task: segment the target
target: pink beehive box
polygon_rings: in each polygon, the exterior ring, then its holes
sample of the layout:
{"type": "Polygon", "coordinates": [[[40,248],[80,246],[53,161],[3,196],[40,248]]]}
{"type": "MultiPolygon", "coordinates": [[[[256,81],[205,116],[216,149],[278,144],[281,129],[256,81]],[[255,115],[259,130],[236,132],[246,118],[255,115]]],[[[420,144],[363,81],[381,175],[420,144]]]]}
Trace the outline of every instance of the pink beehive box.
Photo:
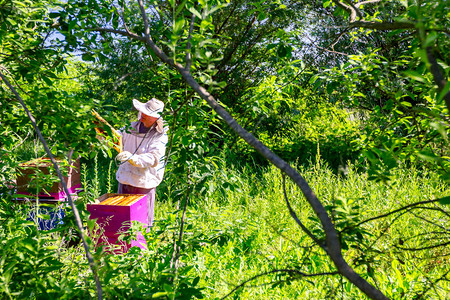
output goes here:
{"type": "Polygon", "coordinates": [[[111,252],[118,253],[127,252],[130,247],[137,246],[143,249],[146,249],[146,243],[141,233],[138,233],[137,240],[132,240],[130,245],[123,241],[118,241],[119,236],[130,228],[131,221],[138,221],[145,224],[148,224],[147,212],[147,196],[145,195],[117,194],[113,193],[108,193],[99,197],[95,203],[91,204],[87,204],[87,209],[90,213],[90,219],[97,219],[96,223],[99,225],[98,240],[97,245],[110,246],[119,245],[118,250],[117,248],[111,252]],[[131,197],[137,198],[130,203],[112,204],[110,200],[116,196],[131,197]]]}
{"type": "MultiPolygon", "coordinates": [[[[62,185],[57,179],[50,188],[41,190],[39,194],[36,195],[36,191],[30,190],[30,183],[37,172],[47,175],[51,173],[55,173],[52,163],[49,158],[40,158],[19,164],[19,168],[17,168],[17,177],[16,181],[17,185],[17,194],[29,195],[33,195],[43,199],[52,199],[58,201],[64,201],[67,197],[62,185]]],[[[60,166],[61,170],[65,170],[68,175],[63,177],[70,194],[76,194],[81,188],[80,159],[72,161],[71,165],[69,167],[61,158],[56,158],[56,160],[60,166]]]]}

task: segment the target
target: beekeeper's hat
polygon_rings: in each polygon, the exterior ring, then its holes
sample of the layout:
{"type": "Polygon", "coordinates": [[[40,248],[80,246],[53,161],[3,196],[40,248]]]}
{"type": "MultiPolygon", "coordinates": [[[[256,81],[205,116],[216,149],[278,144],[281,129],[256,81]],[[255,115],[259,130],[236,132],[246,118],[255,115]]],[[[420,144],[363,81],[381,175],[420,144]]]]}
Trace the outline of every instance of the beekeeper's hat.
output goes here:
{"type": "Polygon", "coordinates": [[[136,99],[132,99],[133,105],[139,112],[152,117],[159,118],[164,108],[164,103],[156,98],[153,98],[144,104],[136,99]]]}

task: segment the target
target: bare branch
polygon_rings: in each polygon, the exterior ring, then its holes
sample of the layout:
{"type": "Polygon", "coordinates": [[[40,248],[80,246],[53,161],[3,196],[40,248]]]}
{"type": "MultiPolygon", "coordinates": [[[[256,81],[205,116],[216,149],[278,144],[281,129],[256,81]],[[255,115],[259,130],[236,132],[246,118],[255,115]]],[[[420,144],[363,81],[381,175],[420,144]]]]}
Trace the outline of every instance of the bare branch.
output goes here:
{"type": "Polygon", "coordinates": [[[333,0],[334,3],[339,7],[343,9],[349,13],[350,15],[350,22],[352,22],[356,20],[356,14],[357,16],[356,8],[355,10],[352,6],[342,3],[342,2],[337,0],[333,0]]]}
{"type": "Polygon", "coordinates": [[[150,31],[148,19],[147,15],[145,11],[145,8],[143,4],[142,0],[138,0],[139,5],[141,12],[144,23],[145,36],[147,40],[151,40],[150,35],[150,31]]]}
{"type": "MultiPolygon", "coordinates": [[[[117,13],[120,17],[122,19],[123,25],[126,31],[129,35],[137,35],[133,33],[128,29],[123,13],[121,14],[116,6],[113,7],[116,9],[117,13]]],[[[124,4],[122,5],[125,5],[125,1],[124,4]]]]}
{"type": "Polygon", "coordinates": [[[136,40],[145,41],[145,38],[134,33],[121,30],[119,30],[108,28],[102,28],[99,27],[95,28],[91,28],[87,30],[92,31],[105,32],[119,34],[125,36],[127,36],[131,38],[136,40]]]}
{"type": "MultiPolygon", "coordinates": [[[[427,47],[426,49],[427,55],[428,60],[430,64],[430,72],[432,73],[434,80],[438,86],[438,89],[440,92],[443,91],[447,84],[447,81],[442,74],[436,59],[433,54],[432,51],[431,47],[427,47]]],[[[444,99],[448,110],[450,113],[450,91],[448,91],[444,96],[444,99]]]]}
{"type": "Polygon", "coordinates": [[[336,54],[345,55],[343,56],[347,56],[350,55],[342,52],[340,52],[336,51],[327,49],[323,47],[316,45],[314,41],[308,37],[307,38],[311,43],[313,45],[317,48],[322,50],[328,52],[336,54]]]}
{"type": "Polygon", "coordinates": [[[326,251],[328,251],[327,250],[324,244],[320,241],[318,239],[305,225],[299,220],[295,212],[292,208],[288,199],[286,191],[285,178],[285,174],[282,174],[283,192],[286,203],[291,216],[295,221],[308,236],[318,245],[326,251]]]}
{"type": "Polygon", "coordinates": [[[351,22],[348,26],[350,28],[364,28],[382,30],[389,30],[408,29],[415,29],[415,24],[410,22],[384,22],[362,21],[353,21],[355,22],[351,22]]]}
{"type": "Polygon", "coordinates": [[[416,248],[401,247],[396,245],[393,246],[395,247],[402,250],[409,251],[420,251],[425,250],[432,249],[449,245],[450,243],[450,241],[449,241],[442,243],[428,246],[416,248]]]}
{"type": "Polygon", "coordinates": [[[368,4],[371,4],[380,2],[383,0],[366,0],[368,1],[363,1],[355,4],[355,7],[360,8],[360,6],[368,4]]]}
{"type": "Polygon", "coordinates": [[[410,204],[390,212],[380,215],[364,220],[355,225],[354,227],[357,227],[365,223],[382,218],[384,218],[388,216],[404,210],[407,210],[416,206],[424,204],[435,203],[440,201],[440,199],[434,199],[432,200],[427,200],[414,203],[410,204]]]}
{"type": "MultiPolygon", "coordinates": [[[[214,98],[204,87],[200,86],[190,73],[181,66],[175,65],[177,69],[191,88],[199,94],[222,118],[228,125],[232,129],[251,146],[255,148],[259,153],[278,168],[292,179],[299,187],[311,207],[320,221],[324,230],[326,237],[326,246],[328,254],[341,274],[363,291],[367,295],[371,298],[376,299],[388,299],[383,293],[370,284],[353,270],[344,259],[342,255],[338,234],[326,210],[309,185],[299,173],[287,163],[274,153],[250,133],[243,128],[214,98]]],[[[158,51],[154,53],[158,56],[158,51]]],[[[163,60],[164,56],[159,58],[163,60]]]]}
{"type": "Polygon", "coordinates": [[[295,269],[276,269],[278,270],[274,270],[262,273],[254,276],[235,287],[234,289],[222,298],[220,299],[225,299],[232,294],[237,290],[243,287],[245,287],[248,282],[252,281],[264,276],[272,274],[281,273],[286,273],[291,276],[296,275],[302,277],[313,277],[331,275],[336,275],[340,273],[336,272],[328,272],[311,274],[307,274],[295,269]]]}
{"type": "Polygon", "coordinates": [[[195,18],[195,16],[196,15],[192,14],[190,25],[189,32],[187,40],[186,51],[186,64],[185,68],[186,70],[190,70],[192,63],[191,47],[191,37],[193,30],[195,18]]]}
{"type": "MultiPolygon", "coordinates": [[[[363,16],[360,10],[355,6],[351,0],[344,0],[351,8],[355,15],[356,15],[362,20],[363,16]]],[[[357,19],[356,18],[356,16],[355,17],[353,20],[357,19]]]]}

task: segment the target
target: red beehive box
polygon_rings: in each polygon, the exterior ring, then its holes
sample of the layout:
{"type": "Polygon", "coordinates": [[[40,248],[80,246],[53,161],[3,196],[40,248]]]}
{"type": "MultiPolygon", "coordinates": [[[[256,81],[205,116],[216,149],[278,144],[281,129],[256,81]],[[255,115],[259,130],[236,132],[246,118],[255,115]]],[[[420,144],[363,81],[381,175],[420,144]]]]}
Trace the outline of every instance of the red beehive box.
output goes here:
{"type": "MultiPolygon", "coordinates": [[[[19,164],[19,168],[17,170],[17,177],[16,181],[17,187],[17,194],[32,195],[42,198],[52,198],[56,200],[64,200],[67,196],[60,181],[59,180],[55,180],[49,189],[42,189],[37,196],[35,190],[33,191],[32,185],[33,178],[37,172],[47,175],[51,172],[57,176],[50,158],[41,158],[19,164]]],[[[72,162],[71,166],[65,165],[62,159],[56,159],[62,170],[63,174],[67,171],[67,176],[64,177],[64,180],[67,185],[70,194],[75,194],[81,187],[80,160],[78,159],[72,162]]]]}
{"type": "Polygon", "coordinates": [[[87,205],[87,209],[90,213],[90,219],[97,219],[96,223],[99,225],[100,231],[96,233],[99,235],[98,245],[111,246],[118,243],[120,248],[112,252],[119,253],[127,252],[130,247],[137,246],[146,250],[146,243],[141,233],[138,233],[138,240],[131,240],[131,244],[128,244],[123,241],[118,241],[119,236],[130,228],[131,221],[138,221],[148,225],[147,208],[147,195],[120,194],[110,193],[103,195],[97,199],[97,203],[87,205]]]}

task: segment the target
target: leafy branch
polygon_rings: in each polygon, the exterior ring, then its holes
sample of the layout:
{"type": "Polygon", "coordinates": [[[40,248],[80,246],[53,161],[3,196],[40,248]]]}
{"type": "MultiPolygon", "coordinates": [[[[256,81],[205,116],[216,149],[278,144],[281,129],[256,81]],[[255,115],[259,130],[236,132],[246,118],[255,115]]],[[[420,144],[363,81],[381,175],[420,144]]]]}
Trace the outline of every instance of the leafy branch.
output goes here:
{"type": "Polygon", "coordinates": [[[36,123],[36,121],[21,97],[15,89],[0,70],[0,76],[1,78],[16,97],[19,102],[24,109],[34,128],[43,146],[55,169],[59,179],[68,198],[69,204],[74,214],[75,222],[78,228],[78,233],[82,241],[87,258],[96,283],[97,293],[98,299],[101,300],[103,297],[102,287],[97,273],[97,267],[93,257],[90,251],[83,232],[83,227],[81,219],[78,210],[75,205],[63,176],[56,161],[43,136],[41,132],[36,123]]]}

